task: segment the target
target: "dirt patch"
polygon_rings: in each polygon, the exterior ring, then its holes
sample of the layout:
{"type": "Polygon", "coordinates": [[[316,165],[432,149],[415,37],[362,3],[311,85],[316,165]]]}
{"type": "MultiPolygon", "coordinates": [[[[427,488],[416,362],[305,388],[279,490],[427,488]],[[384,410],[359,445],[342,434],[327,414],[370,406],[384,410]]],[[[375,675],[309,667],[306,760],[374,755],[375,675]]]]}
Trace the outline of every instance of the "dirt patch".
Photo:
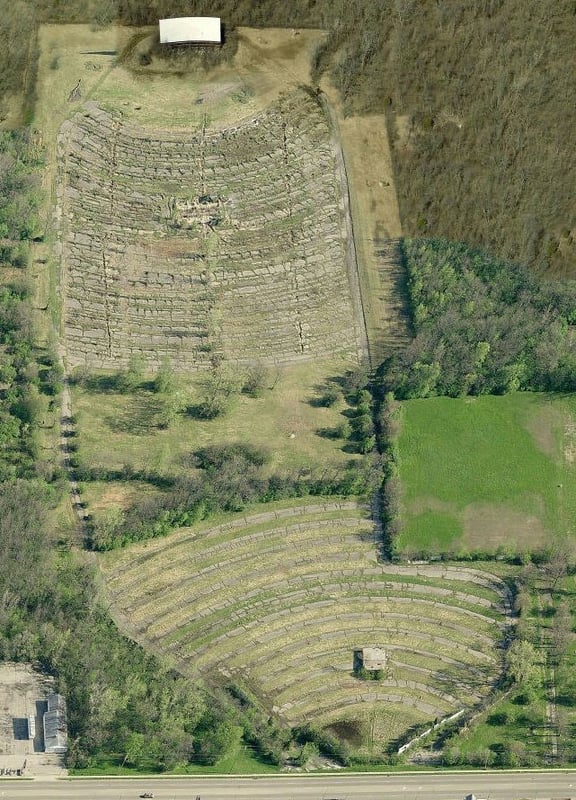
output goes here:
{"type": "Polygon", "coordinates": [[[558,431],[561,429],[562,423],[561,415],[559,409],[550,404],[545,407],[540,409],[535,413],[530,415],[525,424],[526,428],[532,437],[539,450],[549,456],[555,456],[558,451],[558,431]]]}
{"type": "Polygon", "coordinates": [[[400,149],[405,149],[408,145],[410,140],[411,126],[411,120],[409,115],[403,115],[397,114],[394,118],[394,128],[395,126],[394,134],[396,138],[395,146],[400,149]]]}
{"type": "Polygon", "coordinates": [[[325,730],[332,734],[356,747],[362,746],[365,742],[367,732],[366,729],[366,724],[364,720],[346,720],[338,721],[326,726],[325,730]]]}
{"type": "MultiPolygon", "coordinates": [[[[118,506],[124,509],[128,508],[140,493],[134,486],[119,484],[107,484],[102,492],[101,496],[93,500],[90,504],[91,510],[96,511],[104,510],[113,506],[118,506]]],[[[149,492],[149,486],[145,489],[149,492]]]]}
{"type": "Polygon", "coordinates": [[[564,424],[563,439],[563,453],[565,462],[569,467],[573,466],[576,455],[576,424],[572,417],[569,414],[564,424]]]}
{"type": "Polygon", "coordinates": [[[466,507],[463,514],[464,536],[464,544],[471,549],[495,549],[504,542],[511,547],[522,549],[536,548],[544,544],[549,534],[538,517],[503,506],[481,503],[476,503],[466,507]]]}
{"type": "Polygon", "coordinates": [[[443,512],[459,516],[459,512],[456,506],[452,503],[442,501],[435,497],[419,497],[411,501],[407,506],[407,511],[412,515],[417,515],[429,511],[443,512]]]}

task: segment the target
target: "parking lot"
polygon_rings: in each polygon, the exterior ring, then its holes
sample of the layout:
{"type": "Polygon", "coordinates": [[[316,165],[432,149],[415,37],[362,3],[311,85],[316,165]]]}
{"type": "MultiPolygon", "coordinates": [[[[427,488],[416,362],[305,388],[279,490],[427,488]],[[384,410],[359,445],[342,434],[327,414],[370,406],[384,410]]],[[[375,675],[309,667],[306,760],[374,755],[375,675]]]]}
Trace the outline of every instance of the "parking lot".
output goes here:
{"type": "Polygon", "coordinates": [[[46,755],[44,751],[42,716],[46,708],[46,697],[53,689],[53,683],[49,677],[33,670],[31,666],[25,664],[5,663],[0,665],[0,776],[17,776],[17,771],[22,769],[26,776],[60,774],[64,772],[62,756],[56,755],[46,755]],[[35,735],[33,739],[29,738],[28,716],[34,716],[35,735]]]}

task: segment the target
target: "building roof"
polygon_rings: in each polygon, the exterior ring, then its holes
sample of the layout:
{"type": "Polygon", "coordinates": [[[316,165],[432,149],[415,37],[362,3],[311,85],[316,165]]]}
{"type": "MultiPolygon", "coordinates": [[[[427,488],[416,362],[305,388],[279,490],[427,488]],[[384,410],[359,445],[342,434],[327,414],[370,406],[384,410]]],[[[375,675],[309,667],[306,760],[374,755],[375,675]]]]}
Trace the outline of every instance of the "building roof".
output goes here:
{"type": "Polygon", "coordinates": [[[183,43],[189,42],[200,43],[221,43],[221,21],[219,17],[185,17],[181,18],[159,19],[160,39],[160,44],[183,43]]]}
{"type": "Polygon", "coordinates": [[[64,753],[67,749],[67,734],[66,717],[60,710],[45,712],[43,719],[45,753],[64,753]]]}
{"type": "Polygon", "coordinates": [[[47,711],[53,711],[58,710],[64,713],[66,712],[66,703],[64,698],[61,694],[55,693],[51,693],[47,698],[47,711]]]}
{"type": "Polygon", "coordinates": [[[386,665],[386,651],[381,648],[367,647],[362,649],[362,664],[365,669],[372,670],[383,669],[386,665]]]}
{"type": "Polygon", "coordinates": [[[48,710],[44,713],[43,720],[44,738],[45,752],[50,753],[64,753],[67,749],[67,738],[66,705],[65,700],[62,695],[54,693],[49,695],[47,699],[48,710]]]}

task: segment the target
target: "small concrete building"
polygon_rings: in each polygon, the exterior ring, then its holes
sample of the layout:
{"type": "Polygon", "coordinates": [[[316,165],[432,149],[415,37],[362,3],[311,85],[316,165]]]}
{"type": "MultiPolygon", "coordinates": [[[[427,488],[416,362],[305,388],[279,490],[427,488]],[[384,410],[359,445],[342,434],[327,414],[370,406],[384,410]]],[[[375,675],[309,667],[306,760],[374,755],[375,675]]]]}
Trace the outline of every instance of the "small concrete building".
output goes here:
{"type": "Polygon", "coordinates": [[[361,650],[361,655],[362,665],[364,669],[372,671],[380,670],[386,668],[386,652],[383,648],[367,647],[361,650]]]}
{"type": "Polygon", "coordinates": [[[160,44],[194,44],[199,45],[222,44],[221,21],[219,17],[185,17],[181,18],[159,19],[160,44]]]}
{"type": "Polygon", "coordinates": [[[47,701],[48,709],[43,715],[44,744],[46,753],[65,753],[67,750],[67,735],[66,704],[63,696],[54,692],[48,696],[47,701]]]}

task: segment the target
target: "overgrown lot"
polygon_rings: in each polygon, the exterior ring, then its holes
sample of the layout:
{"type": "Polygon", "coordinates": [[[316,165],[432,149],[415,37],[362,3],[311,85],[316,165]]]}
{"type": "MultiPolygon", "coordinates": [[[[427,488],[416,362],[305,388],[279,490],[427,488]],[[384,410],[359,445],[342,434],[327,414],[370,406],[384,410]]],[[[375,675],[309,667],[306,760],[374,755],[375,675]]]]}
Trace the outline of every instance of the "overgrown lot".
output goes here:
{"type": "Polygon", "coordinates": [[[162,473],[178,474],[190,467],[190,452],[209,444],[240,442],[264,448],[269,454],[272,468],[284,467],[288,469],[317,468],[343,463],[353,455],[342,450],[343,440],[329,435],[346,419],[342,414],[348,407],[340,392],[332,406],[322,405],[324,381],[345,374],[350,362],[317,362],[281,368],[264,368],[259,372],[262,383],[254,397],[242,389],[253,370],[239,366],[219,371],[221,385],[213,386],[209,371],[193,379],[176,376],[168,392],[155,392],[153,383],[142,378],[140,386],[129,392],[121,392],[114,388],[114,376],[94,377],[73,388],[73,406],[78,430],[77,443],[79,461],[96,469],[119,469],[126,464],[162,473]],[[212,397],[214,404],[214,419],[203,405],[212,397]]]}

